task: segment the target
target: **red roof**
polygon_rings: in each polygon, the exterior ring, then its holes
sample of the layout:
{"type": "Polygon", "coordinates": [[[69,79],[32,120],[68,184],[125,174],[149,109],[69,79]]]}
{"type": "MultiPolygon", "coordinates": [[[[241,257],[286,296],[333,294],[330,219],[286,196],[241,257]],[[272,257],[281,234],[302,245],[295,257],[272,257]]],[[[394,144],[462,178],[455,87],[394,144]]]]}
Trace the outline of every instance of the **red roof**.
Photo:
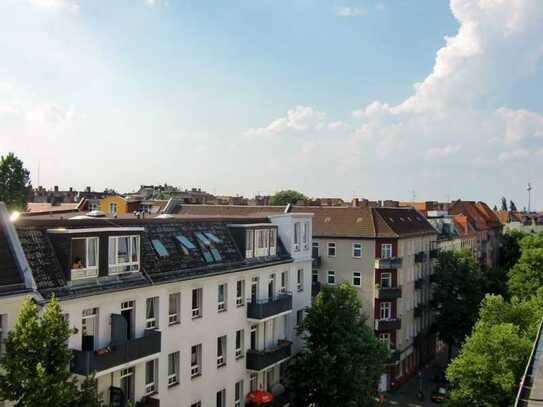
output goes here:
{"type": "Polygon", "coordinates": [[[469,223],[473,226],[475,230],[480,231],[488,230],[500,227],[501,223],[497,215],[483,202],[465,201],[459,200],[452,203],[449,207],[449,214],[454,215],[463,215],[467,216],[469,223]]]}

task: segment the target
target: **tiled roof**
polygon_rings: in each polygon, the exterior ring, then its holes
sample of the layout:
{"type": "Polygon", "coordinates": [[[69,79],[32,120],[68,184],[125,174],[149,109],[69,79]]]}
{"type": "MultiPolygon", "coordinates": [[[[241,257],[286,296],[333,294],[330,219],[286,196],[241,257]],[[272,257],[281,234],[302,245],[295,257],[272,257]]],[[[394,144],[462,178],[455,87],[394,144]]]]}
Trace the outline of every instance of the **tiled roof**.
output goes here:
{"type": "Polygon", "coordinates": [[[78,207],[79,207],[80,203],[62,203],[56,204],[36,202],[27,203],[27,212],[24,214],[34,214],[41,213],[58,212],[77,211],[78,207]]]}
{"type": "Polygon", "coordinates": [[[452,215],[462,214],[468,217],[470,222],[477,231],[482,231],[500,227],[501,225],[499,219],[487,205],[481,202],[465,201],[458,200],[458,201],[453,202],[449,208],[449,213],[452,215]]]}

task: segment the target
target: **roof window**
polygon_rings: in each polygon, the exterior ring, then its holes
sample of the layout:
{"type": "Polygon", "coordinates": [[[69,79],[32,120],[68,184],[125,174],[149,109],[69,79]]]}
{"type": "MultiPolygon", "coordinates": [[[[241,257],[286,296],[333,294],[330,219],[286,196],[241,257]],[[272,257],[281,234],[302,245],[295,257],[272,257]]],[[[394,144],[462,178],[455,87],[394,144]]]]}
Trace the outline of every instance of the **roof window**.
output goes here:
{"type": "Polygon", "coordinates": [[[167,250],[161,241],[157,239],[153,239],[151,242],[155,250],[160,257],[165,257],[169,256],[169,254],[167,250]]]}

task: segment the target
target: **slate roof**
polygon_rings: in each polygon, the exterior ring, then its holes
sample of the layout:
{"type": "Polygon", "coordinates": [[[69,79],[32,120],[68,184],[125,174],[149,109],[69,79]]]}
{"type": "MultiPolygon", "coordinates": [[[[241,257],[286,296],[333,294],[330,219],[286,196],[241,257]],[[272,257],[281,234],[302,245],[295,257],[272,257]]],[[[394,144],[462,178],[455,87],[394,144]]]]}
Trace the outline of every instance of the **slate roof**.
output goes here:
{"type": "Polygon", "coordinates": [[[10,291],[14,288],[22,288],[17,286],[24,284],[20,274],[15,256],[14,256],[5,230],[1,221],[0,223],[0,291],[10,291]]]}
{"type": "Polygon", "coordinates": [[[242,255],[227,225],[234,223],[270,223],[269,219],[265,218],[189,218],[178,217],[165,219],[149,217],[140,220],[132,216],[120,219],[105,218],[81,219],[20,218],[16,225],[20,241],[39,290],[44,297],[48,297],[53,293],[58,297],[67,297],[89,295],[107,291],[120,290],[169,281],[190,279],[212,274],[221,274],[239,270],[293,261],[278,237],[277,256],[245,260],[242,255]],[[115,276],[105,276],[98,279],[88,279],[88,282],[68,284],[63,271],[58,253],[46,229],[63,228],[71,229],[111,227],[144,227],[141,239],[140,273],[131,273],[121,277],[115,276]],[[221,243],[215,245],[221,256],[221,260],[210,264],[205,262],[195,236],[195,232],[211,232],[220,239],[221,243]],[[177,242],[175,236],[181,234],[186,236],[197,248],[186,255],[177,242]],[[168,252],[168,257],[159,257],[151,243],[154,238],[160,240],[168,252]]]}

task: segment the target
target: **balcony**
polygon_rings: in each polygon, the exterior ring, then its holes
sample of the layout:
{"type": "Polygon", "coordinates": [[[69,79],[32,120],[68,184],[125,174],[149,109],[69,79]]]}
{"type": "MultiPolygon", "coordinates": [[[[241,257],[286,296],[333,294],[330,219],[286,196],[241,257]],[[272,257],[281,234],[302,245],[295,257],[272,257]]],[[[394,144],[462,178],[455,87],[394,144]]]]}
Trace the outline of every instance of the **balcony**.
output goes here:
{"type": "Polygon", "coordinates": [[[401,293],[401,287],[376,287],[375,290],[375,297],[376,299],[380,299],[387,300],[400,298],[402,294],[401,293]]]}
{"type": "Polygon", "coordinates": [[[161,332],[157,331],[146,331],[144,336],[139,338],[129,340],[125,342],[112,345],[106,348],[93,351],[89,351],[73,350],[74,356],[71,369],[73,373],[87,376],[94,372],[98,373],[118,366],[122,366],[142,358],[161,352],[161,332]]]}
{"type": "Polygon", "coordinates": [[[401,267],[402,265],[402,258],[398,257],[392,257],[388,258],[380,258],[375,260],[375,268],[378,269],[397,269],[401,267]]]}
{"type": "Polygon", "coordinates": [[[253,350],[247,350],[246,369],[254,371],[260,371],[290,357],[292,352],[291,348],[293,344],[289,341],[285,340],[279,340],[276,346],[261,351],[253,350]]]}
{"type": "Polygon", "coordinates": [[[388,331],[397,330],[401,329],[401,320],[397,318],[395,319],[379,320],[375,320],[375,330],[380,331],[388,331]]]}
{"type": "Polygon", "coordinates": [[[415,263],[423,263],[425,260],[426,262],[426,253],[423,251],[421,251],[415,254],[415,263]]]}
{"type": "Polygon", "coordinates": [[[397,350],[391,349],[390,350],[390,356],[386,363],[389,364],[395,364],[401,361],[401,352],[397,350]]]}
{"type": "Polygon", "coordinates": [[[247,318],[253,320],[262,320],[292,310],[292,293],[280,293],[272,298],[263,300],[258,300],[255,302],[249,302],[247,308],[247,318]]]}
{"type": "Polygon", "coordinates": [[[424,285],[424,278],[420,277],[415,280],[415,289],[422,289],[424,285]]]}
{"type": "Polygon", "coordinates": [[[319,268],[321,265],[321,256],[317,256],[312,258],[312,267],[315,268],[319,268]]]}

